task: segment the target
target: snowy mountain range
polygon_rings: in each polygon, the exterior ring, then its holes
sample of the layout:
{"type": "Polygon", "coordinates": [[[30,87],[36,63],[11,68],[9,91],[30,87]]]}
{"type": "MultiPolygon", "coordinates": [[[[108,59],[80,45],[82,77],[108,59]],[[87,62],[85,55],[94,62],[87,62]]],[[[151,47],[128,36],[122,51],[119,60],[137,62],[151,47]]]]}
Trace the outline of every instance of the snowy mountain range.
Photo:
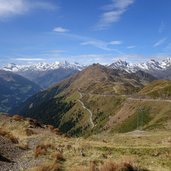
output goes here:
{"type": "Polygon", "coordinates": [[[80,64],[75,62],[75,63],[72,64],[66,61],[63,62],[59,62],[49,63],[41,63],[33,64],[19,65],[12,63],[7,65],[2,68],[2,69],[6,71],[17,72],[34,71],[46,71],[55,70],[61,68],[66,69],[70,69],[81,70],[85,67],[81,65],[80,64]]]}
{"type": "MultiPolygon", "coordinates": [[[[7,65],[2,68],[2,70],[14,72],[18,72],[33,71],[46,71],[55,70],[60,68],[67,69],[72,69],[79,70],[79,71],[85,68],[87,66],[74,62],[76,63],[70,63],[66,61],[62,62],[46,63],[29,64],[23,65],[19,65],[12,63],[7,65]]],[[[130,63],[126,61],[120,60],[118,60],[110,65],[108,66],[111,68],[116,69],[120,69],[125,70],[129,72],[135,72],[138,70],[148,71],[155,70],[166,70],[171,68],[171,58],[165,58],[167,59],[159,60],[152,59],[146,62],[142,63],[135,63],[137,64],[130,63]]]]}
{"type": "Polygon", "coordinates": [[[66,61],[64,62],[45,63],[30,64],[22,65],[13,64],[15,63],[9,64],[7,65],[2,68],[2,70],[7,71],[13,72],[22,76],[34,82],[40,86],[41,88],[45,88],[45,89],[60,81],[69,77],[79,71],[81,70],[86,66],[83,66],[75,62],[76,63],[70,63],[66,61]]]}
{"type": "MultiPolygon", "coordinates": [[[[47,88],[60,81],[69,77],[77,72],[82,70],[83,69],[87,67],[76,62],[74,63],[70,63],[66,61],[64,62],[45,63],[29,64],[25,65],[9,64],[6,66],[2,68],[2,70],[14,72],[34,82],[43,88],[47,88]]],[[[171,80],[171,58],[167,58],[162,60],[158,60],[152,59],[146,62],[142,63],[135,63],[137,64],[130,63],[126,61],[119,60],[106,67],[108,67],[113,69],[117,69],[124,70],[130,73],[139,71],[143,71],[149,74],[150,74],[156,78],[161,79],[167,79],[171,80]]]]}
{"type": "Polygon", "coordinates": [[[129,72],[135,72],[139,70],[148,71],[146,72],[154,71],[158,70],[163,71],[171,68],[171,58],[167,58],[163,60],[156,60],[152,59],[146,62],[142,63],[137,63],[135,64],[129,63],[126,61],[119,60],[110,65],[109,67],[115,69],[120,69],[127,70],[129,72]]]}
{"type": "Polygon", "coordinates": [[[129,63],[126,61],[119,60],[108,66],[109,67],[115,69],[119,69],[126,70],[128,72],[135,72],[140,70],[150,74],[159,79],[167,79],[171,80],[171,58],[166,58],[162,60],[158,60],[152,59],[146,62],[142,63],[137,63],[135,64],[129,63]]]}

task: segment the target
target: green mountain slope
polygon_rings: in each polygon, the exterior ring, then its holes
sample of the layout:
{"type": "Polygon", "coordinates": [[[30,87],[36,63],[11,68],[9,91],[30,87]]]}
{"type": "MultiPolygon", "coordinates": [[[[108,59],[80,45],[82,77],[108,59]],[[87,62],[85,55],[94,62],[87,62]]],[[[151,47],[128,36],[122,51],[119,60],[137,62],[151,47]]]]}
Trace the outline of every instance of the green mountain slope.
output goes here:
{"type": "Polygon", "coordinates": [[[149,96],[153,98],[170,98],[171,96],[171,81],[169,80],[158,80],[154,81],[150,84],[145,86],[139,93],[141,95],[149,96]]]}
{"type": "Polygon", "coordinates": [[[11,109],[12,108],[17,106],[25,100],[34,94],[40,91],[41,90],[39,86],[32,82],[24,78],[23,77],[10,72],[0,70],[0,112],[9,112],[11,109]]]}
{"type": "Polygon", "coordinates": [[[109,69],[105,67],[98,64],[94,64],[86,69],[63,81],[51,88],[47,90],[37,94],[26,101],[17,111],[21,114],[27,117],[31,117],[36,119],[44,123],[49,123],[59,127],[60,130],[71,135],[88,135],[106,130],[112,128],[107,128],[106,126],[112,116],[113,117],[123,107],[126,100],[128,96],[135,94],[143,88],[146,83],[154,79],[147,76],[142,78],[142,74],[131,74],[124,71],[109,69]]]}

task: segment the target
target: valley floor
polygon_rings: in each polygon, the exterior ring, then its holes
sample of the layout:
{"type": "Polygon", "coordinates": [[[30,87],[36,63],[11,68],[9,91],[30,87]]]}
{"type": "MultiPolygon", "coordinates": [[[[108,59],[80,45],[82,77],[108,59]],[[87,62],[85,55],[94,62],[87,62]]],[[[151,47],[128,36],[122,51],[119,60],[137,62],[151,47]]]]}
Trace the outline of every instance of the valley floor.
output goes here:
{"type": "MultiPolygon", "coordinates": [[[[145,168],[151,171],[171,171],[171,133],[166,131],[150,131],[146,132],[142,131],[137,131],[121,134],[111,134],[107,133],[99,134],[85,138],[70,138],[60,134],[57,129],[56,129],[51,126],[41,126],[34,121],[32,121],[18,117],[9,117],[5,115],[0,115],[0,138],[4,137],[11,139],[12,142],[16,142],[12,146],[21,149],[19,155],[10,157],[14,159],[15,167],[12,167],[10,163],[6,162],[4,167],[0,167],[0,171],[5,171],[9,164],[11,171],[16,171],[17,166],[18,170],[31,171],[43,171],[43,169],[52,170],[56,168],[68,171],[81,171],[85,169],[90,170],[90,166],[94,165],[99,168],[103,163],[112,161],[118,163],[125,162],[133,164],[140,168],[145,168]],[[14,136],[18,142],[14,141],[14,136]]],[[[0,159],[0,164],[5,163],[0,159]]]]}

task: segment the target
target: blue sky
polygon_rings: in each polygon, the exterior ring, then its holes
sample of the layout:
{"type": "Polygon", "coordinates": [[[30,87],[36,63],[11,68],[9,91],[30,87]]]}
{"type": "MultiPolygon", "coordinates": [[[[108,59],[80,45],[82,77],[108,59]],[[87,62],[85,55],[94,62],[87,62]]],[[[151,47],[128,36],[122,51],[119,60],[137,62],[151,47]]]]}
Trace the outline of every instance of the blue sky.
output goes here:
{"type": "Polygon", "coordinates": [[[104,64],[109,63],[120,58],[121,59],[135,62],[144,61],[151,58],[156,58],[170,56],[171,52],[171,0],[84,0],[0,0],[0,61],[1,65],[5,65],[7,63],[21,63],[44,62],[62,61],[67,60],[71,62],[78,62],[86,64],[99,62],[104,64]]]}

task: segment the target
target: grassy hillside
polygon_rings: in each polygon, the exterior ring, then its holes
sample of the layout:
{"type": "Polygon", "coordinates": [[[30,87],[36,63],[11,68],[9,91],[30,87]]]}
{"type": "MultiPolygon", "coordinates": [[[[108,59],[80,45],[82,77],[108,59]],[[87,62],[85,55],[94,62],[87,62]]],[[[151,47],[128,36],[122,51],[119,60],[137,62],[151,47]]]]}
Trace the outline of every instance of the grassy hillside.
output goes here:
{"type": "Polygon", "coordinates": [[[146,85],[139,93],[141,95],[145,96],[149,96],[153,98],[170,98],[171,96],[171,81],[169,80],[157,80],[155,81],[154,81],[150,84],[146,85]]]}
{"type": "Polygon", "coordinates": [[[130,99],[125,96],[112,95],[112,96],[92,94],[86,94],[82,93],[82,98],[80,98],[79,92],[71,94],[64,95],[60,94],[48,100],[45,97],[43,91],[41,98],[39,96],[27,104],[26,103],[26,108],[22,109],[29,112],[24,115],[35,118],[44,123],[49,123],[54,125],[58,127],[61,131],[69,134],[75,136],[80,136],[82,135],[87,136],[89,135],[107,131],[116,132],[128,132],[133,131],[137,129],[148,130],[171,130],[170,123],[171,125],[171,119],[170,115],[171,111],[171,102],[164,100],[160,99],[159,101],[155,100],[137,99],[130,99]],[[79,101],[80,99],[84,106],[92,112],[92,120],[95,126],[91,129],[90,120],[90,114],[81,104],[79,101]],[[38,100],[40,104],[34,105],[38,100]],[[27,106],[30,106],[28,111],[27,106]]]}
{"type": "Polygon", "coordinates": [[[171,104],[170,102],[162,101],[147,101],[127,100],[121,109],[117,113],[117,114],[112,117],[111,118],[108,123],[107,126],[115,132],[129,132],[137,129],[148,130],[166,130],[170,131],[171,129],[170,125],[171,123],[171,115],[170,117],[171,109],[171,104]]]}
{"type": "Polygon", "coordinates": [[[160,99],[159,101],[155,100],[137,99],[130,98],[125,96],[111,96],[91,95],[85,95],[87,96],[83,96],[83,101],[88,108],[92,111],[93,115],[93,120],[96,126],[92,129],[94,133],[110,131],[115,132],[128,132],[133,131],[137,129],[148,130],[171,130],[170,123],[171,125],[171,115],[170,117],[171,109],[171,102],[169,101],[160,99]]]}

